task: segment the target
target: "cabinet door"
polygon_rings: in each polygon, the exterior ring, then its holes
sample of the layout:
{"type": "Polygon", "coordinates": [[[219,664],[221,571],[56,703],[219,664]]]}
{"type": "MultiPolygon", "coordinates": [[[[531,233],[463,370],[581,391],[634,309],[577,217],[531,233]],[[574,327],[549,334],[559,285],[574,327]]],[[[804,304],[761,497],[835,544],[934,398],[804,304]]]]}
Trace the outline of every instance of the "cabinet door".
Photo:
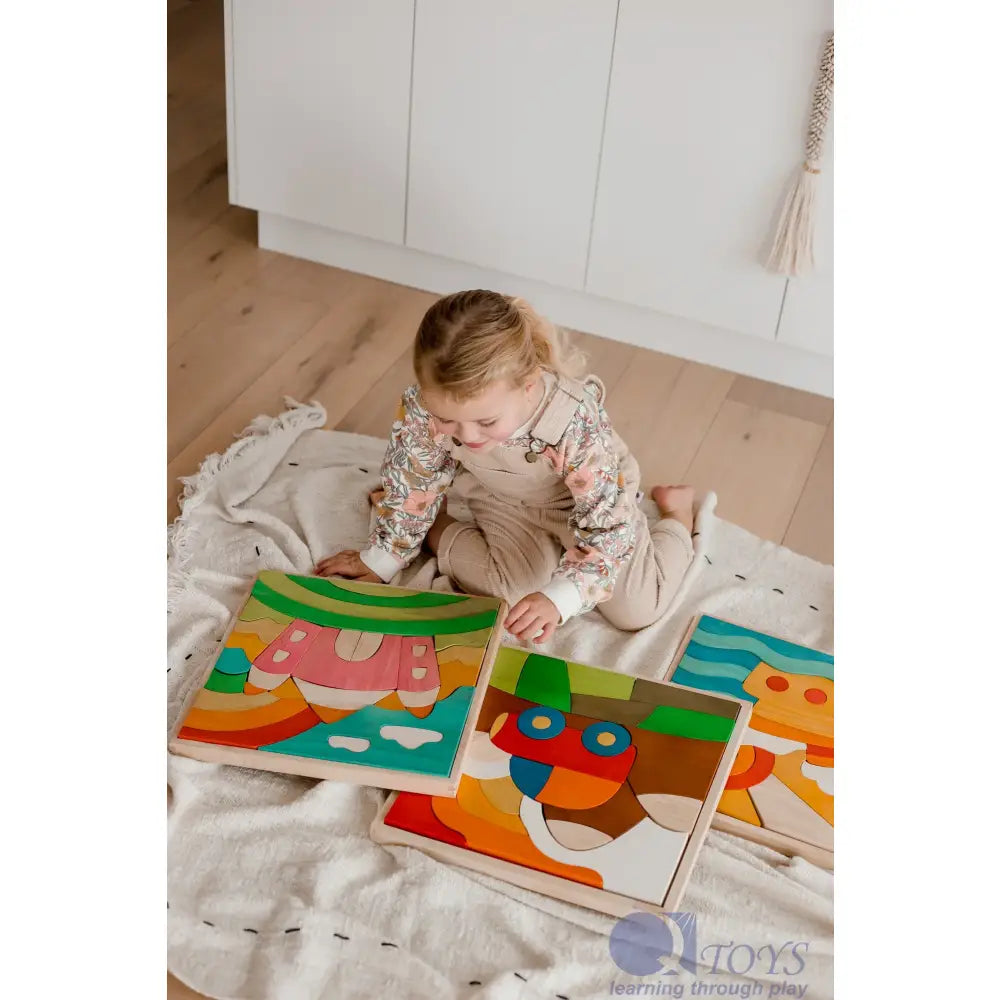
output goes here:
{"type": "Polygon", "coordinates": [[[402,244],[404,228],[406,160],[414,0],[295,0],[291,4],[266,0],[233,0],[231,25],[236,167],[234,201],[241,205],[356,234],[402,244]]]}
{"type": "Polygon", "coordinates": [[[761,266],[787,183],[802,155],[813,87],[825,32],[833,26],[832,0],[621,0],[587,283],[589,292],[769,339],[774,339],[786,282],[761,266]]]}
{"type": "Polygon", "coordinates": [[[814,209],[816,222],[814,234],[814,249],[815,267],[812,273],[789,279],[778,334],[778,341],[826,356],[834,354],[833,337],[833,253],[833,214],[834,194],[832,132],[831,119],[814,209]]]}
{"type": "Polygon", "coordinates": [[[410,247],[571,288],[583,288],[617,2],[608,0],[419,0],[416,16],[409,193],[406,244],[410,247]]]}

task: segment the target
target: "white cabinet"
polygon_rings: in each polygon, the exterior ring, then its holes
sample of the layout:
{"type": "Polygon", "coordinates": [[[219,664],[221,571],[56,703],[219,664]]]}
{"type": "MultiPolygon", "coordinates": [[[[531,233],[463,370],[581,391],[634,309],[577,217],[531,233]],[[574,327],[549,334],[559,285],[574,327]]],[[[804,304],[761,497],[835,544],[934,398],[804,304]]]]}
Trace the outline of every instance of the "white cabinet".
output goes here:
{"type": "Polygon", "coordinates": [[[416,12],[406,245],[412,248],[573,289],[583,288],[601,142],[602,123],[614,33],[617,0],[418,0],[416,12]]]}
{"type": "MultiPolygon", "coordinates": [[[[831,357],[833,353],[833,310],[832,247],[828,251],[817,245],[816,250],[816,269],[813,273],[790,279],[782,313],[778,337],[778,342],[831,357]]],[[[819,228],[833,223],[822,218],[817,221],[817,241],[821,235],[819,228]]]]}
{"type": "Polygon", "coordinates": [[[227,5],[229,24],[231,154],[236,157],[231,198],[236,203],[267,212],[389,242],[403,243],[414,0],[368,0],[352,3],[323,0],[231,0],[227,5]]]}
{"type": "Polygon", "coordinates": [[[789,175],[801,159],[813,85],[824,36],[833,24],[832,0],[621,0],[586,291],[770,340],[775,338],[786,282],[761,266],[789,175]]]}
{"type": "Polygon", "coordinates": [[[789,179],[803,155],[812,92],[825,37],[834,22],[831,0],[225,0],[231,201],[258,210],[260,246],[441,293],[464,287],[492,287],[526,297],[559,324],[808,390],[829,393],[832,382],[832,149],[828,148],[821,179],[815,274],[788,281],[763,266],[789,179]]]}

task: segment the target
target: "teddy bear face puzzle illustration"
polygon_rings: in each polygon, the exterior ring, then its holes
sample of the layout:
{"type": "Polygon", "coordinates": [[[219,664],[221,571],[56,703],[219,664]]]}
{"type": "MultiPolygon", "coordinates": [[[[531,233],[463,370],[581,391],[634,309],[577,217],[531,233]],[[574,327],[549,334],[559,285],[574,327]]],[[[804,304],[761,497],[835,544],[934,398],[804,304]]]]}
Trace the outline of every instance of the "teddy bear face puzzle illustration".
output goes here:
{"type": "Polygon", "coordinates": [[[675,908],[707,829],[749,715],[749,706],[730,699],[509,647],[500,648],[455,797],[400,793],[391,797],[371,830],[377,842],[414,845],[436,856],[581,905],[621,915],[640,909],[675,908]]]}
{"type": "Polygon", "coordinates": [[[382,787],[453,793],[499,641],[505,605],[497,599],[401,589],[382,585],[266,571],[258,575],[214,663],[182,713],[169,746],[173,752],[202,759],[319,778],[332,778],[382,787]]]}

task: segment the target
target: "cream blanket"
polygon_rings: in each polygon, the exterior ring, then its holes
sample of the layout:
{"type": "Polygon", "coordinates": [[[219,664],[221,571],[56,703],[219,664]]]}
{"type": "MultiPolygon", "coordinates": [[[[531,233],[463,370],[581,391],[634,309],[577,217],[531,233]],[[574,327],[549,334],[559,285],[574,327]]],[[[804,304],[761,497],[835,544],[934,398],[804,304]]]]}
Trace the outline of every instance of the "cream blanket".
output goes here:
{"type": "MultiPolygon", "coordinates": [[[[348,785],[286,777],[169,756],[168,969],[195,990],[215,998],[302,1000],[366,997],[581,1000],[602,995],[832,997],[832,876],[812,865],[713,831],[705,843],[682,905],[694,914],[699,972],[635,977],[621,970],[610,957],[609,942],[614,920],[433,861],[410,848],[380,848],[366,834],[384,793],[348,785]]],[[[186,484],[183,513],[169,530],[168,726],[211,658],[249,580],[262,568],[307,572],[322,555],[364,542],[369,520],[365,491],[375,482],[385,443],[372,438],[321,430],[324,410],[290,403],[290,409],[275,419],[261,417],[223,456],[212,455],[186,484]]],[[[715,518],[706,503],[697,524],[696,561],[678,603],[664,621],[638,634],[621,634],[594,613],[572,620],[543,651],[648,677],[662,677],[693,613],[703,611],[826,649],[832,648],[832,570],[715,518]]],[[[408,570],[403,581],[422,587],[447,585],[430,559],[408,570]]]]}

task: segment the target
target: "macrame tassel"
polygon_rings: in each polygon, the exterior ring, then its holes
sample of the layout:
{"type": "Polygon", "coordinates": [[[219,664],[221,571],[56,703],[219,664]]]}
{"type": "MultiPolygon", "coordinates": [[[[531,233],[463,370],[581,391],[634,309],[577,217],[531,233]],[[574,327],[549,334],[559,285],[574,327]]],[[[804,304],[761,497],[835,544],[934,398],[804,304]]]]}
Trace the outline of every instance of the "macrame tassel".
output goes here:
{"type": "Polygon", "coordinates": [[[808,164],[804,164],[786,197],[767,264],[769,270],[790,276],[796,276],[810,271],[814,267],[813,248],[813,235],[814,227],[813,210],[819,170],[811,168],[808,164]]]}
{"type": "Polygon", "coordinates": [[[766,268],[774,272],[794,277],[809,272],[814,266],[813,252],[814,206],[826,129],[832,102],[833,76],[833,34],[826,41],[814,92],[806,146],[806,157],[785,200],[766,268]]]}

